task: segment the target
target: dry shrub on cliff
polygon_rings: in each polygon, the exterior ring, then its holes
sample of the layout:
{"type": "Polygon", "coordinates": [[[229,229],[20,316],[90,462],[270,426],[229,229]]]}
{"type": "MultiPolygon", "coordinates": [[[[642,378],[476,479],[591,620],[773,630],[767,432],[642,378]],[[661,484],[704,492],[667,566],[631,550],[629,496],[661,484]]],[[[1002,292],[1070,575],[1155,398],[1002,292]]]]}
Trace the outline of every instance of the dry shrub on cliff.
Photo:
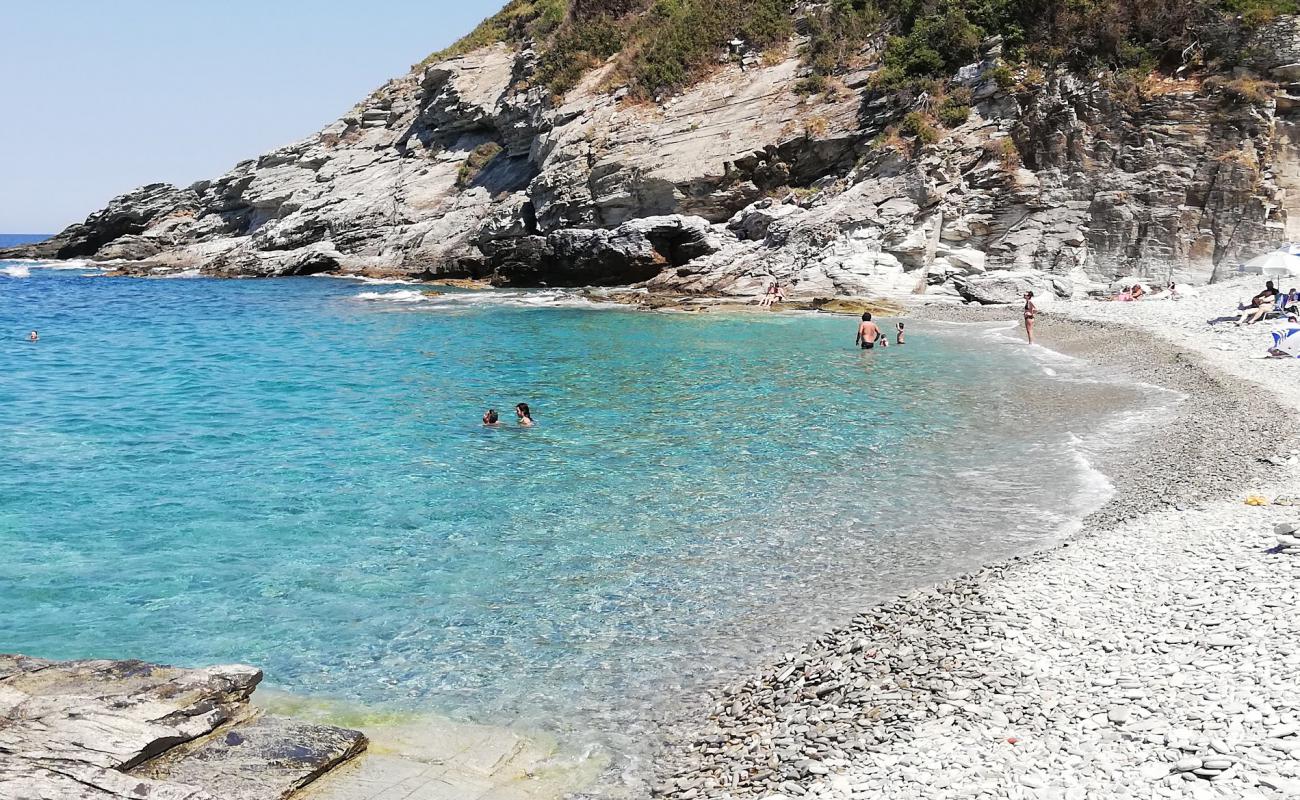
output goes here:
{"type": "Polygon", "coordinates": [[[1216,77],[1208,79],[1203,83],[1206,89],[1219,92],[1224,103],[1237,106],[1265,105],[1270,102],[1278,87],[1276,83],[1251,77],[1242,76],[1230,79],[1216,77]]]}
{"type": "Polygon", "coordinates": [[[498,142],[490,141],[479,145],[471,151],[466,159],[459,168],[456,182],[456,186],[461,189],[468,188],[492,160],[504,150],[498,142]]]}
{"type": "Polygon", "coordinates": [[[805,136],[812,138],[824,136],[829,131],[829,124],[826,118],[818,114],[807,119],[804,124],[805,136]]]}
{"type": "Polygon", "coordinates": [[[941,136],[940,132],[934,125],[929,117],[921,112],[913,111],[904,116],[899,127],[900,134],[913,137],[918,149],[926,145],[934,144],[940,140],[941,136]]]}
{"type": "Polygon", "coordinates": [[[468,34],[448,47],[429,55],[417,67],[466,54],[480,48],[504,42],[518,43],[530,38],[539,39],[546,37],[562,23],[569,11],[569,0],[510,0],[502,10],[483,21],[468,34]]]}
{"type": "Polygon", "coordinates": [[[1216,160],[1221,167],[1234,171],[1245,172],[1246,182],[1254,190],[1258,190],[1262,176],[1262,171],[1258,156],[1253,147],[1244,147],[1228,151],[1218,156],[1216,160]]]}
{"type": "Polygon", "coordinates": [[[985,142],[982,148],[989,157],[998,160],[1004,172],[1013,172],[1022,166],[1023,162],[1018,148],[1012,138],[1008,136],[997,138],[985,142]]]}

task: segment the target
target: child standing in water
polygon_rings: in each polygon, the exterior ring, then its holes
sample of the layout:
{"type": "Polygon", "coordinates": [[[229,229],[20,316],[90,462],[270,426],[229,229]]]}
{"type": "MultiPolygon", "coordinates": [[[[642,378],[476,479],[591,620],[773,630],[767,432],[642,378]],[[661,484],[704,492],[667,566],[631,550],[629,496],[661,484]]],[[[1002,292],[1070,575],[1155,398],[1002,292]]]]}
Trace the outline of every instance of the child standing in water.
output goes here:
{"type": "Polygon", "coordinates": [[[903,345],[905,341],[904,323],[900,321],[897,324],[896,345],[903,345]]]}

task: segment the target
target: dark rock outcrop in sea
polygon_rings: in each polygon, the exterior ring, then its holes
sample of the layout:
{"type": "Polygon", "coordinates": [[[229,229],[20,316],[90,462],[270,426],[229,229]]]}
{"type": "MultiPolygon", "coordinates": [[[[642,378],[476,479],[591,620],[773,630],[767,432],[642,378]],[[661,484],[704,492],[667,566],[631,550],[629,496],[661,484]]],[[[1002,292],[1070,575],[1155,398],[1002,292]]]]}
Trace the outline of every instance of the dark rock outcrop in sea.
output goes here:
{"type": "Polygon", "coordinates": [[[280,800],[366,749],[367,739],[357,731],[305,723],[262,713],[249,705],[249,698],[262,677],[261,670],[241,665],[188,669],[159,666],[139,661],[92,660],[57,662],[17,655],[0,655],[0,798],[206,800],[280,800]]]}
{"type": "Polygon", "coordinates": [[[836,92],[808,93],[800,36],[758,58],[739,47],[707,79],[655,102],[637,102],[609,84],[618,78],[613,60],[594,68],[560,98],[537,81],[538,54],[526,45],[494,44],[415,69],[387,84],[322,131],[182,190],[157,183],[129,193],[45,243],[0,253],[0,257],[120,259],[125,271],[138,274],[197,268],[214,275],[269,276],[324,272],[483,277],[511,286],[647,283],[655,290],[751,295],[778,278],[793,297],[939,292],[981,302],[1001,302],[1028,288],[1065,295],[1124,276],[1205,284],[1300,231],[1300,90],[1300,21],[1281,15],[1240,46],[1251,57],[1235,73],[1255,88],[1244,97],[1216,75],[1151,74],[1140,90],[1091,74],[1005,62],[996,38],[949,82],[971,101],[967,119],[929,136],[899,140],[897,122],[910,109],[927,109],[924,93],[905,107],[872,87],[879,43],[866,45],[854,60],[875,65],[836,77],[836,92]]]}

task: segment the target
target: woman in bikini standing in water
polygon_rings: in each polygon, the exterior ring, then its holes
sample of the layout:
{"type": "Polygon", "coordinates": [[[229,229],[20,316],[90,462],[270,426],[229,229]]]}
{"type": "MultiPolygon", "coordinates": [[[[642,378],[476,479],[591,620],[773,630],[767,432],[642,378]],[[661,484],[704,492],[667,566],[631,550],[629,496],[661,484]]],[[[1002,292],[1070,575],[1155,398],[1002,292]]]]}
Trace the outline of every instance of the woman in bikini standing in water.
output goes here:
{"type": "Polygon", "coordinates": [[[1033,291],[1025,292],[1024,299],[1025,303],[1023,312],[1026,331],[1029,344],[1033,345],[1033,326],[1037,308],[1033,302],[1033,291]]]}

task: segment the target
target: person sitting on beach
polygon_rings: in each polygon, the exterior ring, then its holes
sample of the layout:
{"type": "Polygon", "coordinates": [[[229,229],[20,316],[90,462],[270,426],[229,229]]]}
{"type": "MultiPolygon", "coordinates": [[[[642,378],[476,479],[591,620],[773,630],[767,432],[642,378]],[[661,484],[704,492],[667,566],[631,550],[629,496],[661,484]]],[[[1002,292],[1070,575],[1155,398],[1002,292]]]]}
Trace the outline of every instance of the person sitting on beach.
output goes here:
{"type": "Polygon", "coordinates": [[[32,330],[29,334],[28,341],[35,342],[39,340],[39,335],[36,330],[32,330]]]}
{"type": "Polygon", "coordinates": [[[879,327],[872,320],[872,314],[865,311],[862,315],[860,324],[858,328],[855,344],[866,350],[873,349],[881,334],[879,327]]]}
{"type": "Polygon", "coordinates": [[[771,308],[775,302],[780,302],[785,300],[779,281],[773,281],[768,287],[764,297],[760,304],[760,307],[767,308],[771,308]]]}
{"type": "Polygon", "coordinates": [[[495,409],[488,409],[483,416],[483,426],[494,427],[499,426],[499,416],[495,409]]]}
{"type": "Polygon", "coordinates": [[[1279,295],[1278,304],[1279,309],[1285,314],[1300,313],[1300,290],[1293,288],[1286,293],[1279,295]]]}
{"type": "Polygon", "coordinates": [[[1134,301],[1140,299],[1147,294],[1145,290],[1140,284],[1134,284],[1133,286],[1124,288],[1124,290],[1110,298],[1115,301],[1126,302],[1134,301]]]}
{"type": "Polygon", "coordinates": [[[1278,292],[1273,281],[1266,281],[1266,288],[1253,297],[1246,303],[1239,306],[1239,310],[1248,309],[1256,307],[1261,299],[1272,299],[1276,297],[1278,292]]]}
{"type": "Polygon", "coordinates": [[[896,345],[902,345],[905,343],[905,338],[904,323],[900,321],[897,324],[896,345]]]}
{"type": "Polygon", "coordinates": [[[1249,304],[1241,310],[1241,313],[1234,325],[1253,324],[1264,318],[1274,308],[1276,299],[1279,294],[1271,280],[1266,285],[1266,289],[1252,298],[1249,304]]]}
{"type": "Polygon", "coordinates": [[[523,427],[531,427],[536,425],[531,417],[531,413],[529,407],[526,403],[518,403],[515,408],[519,425],[523,427]]]}

